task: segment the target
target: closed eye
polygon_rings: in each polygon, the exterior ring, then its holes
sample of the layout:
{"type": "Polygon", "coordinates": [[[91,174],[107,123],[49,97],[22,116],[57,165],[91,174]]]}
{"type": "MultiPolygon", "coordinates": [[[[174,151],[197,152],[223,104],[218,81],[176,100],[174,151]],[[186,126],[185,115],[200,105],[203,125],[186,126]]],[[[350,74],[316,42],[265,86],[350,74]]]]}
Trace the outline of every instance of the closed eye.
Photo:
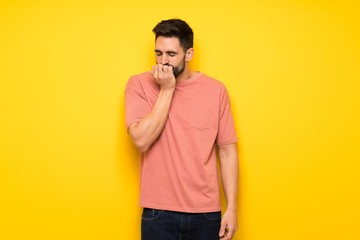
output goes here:
{"type": "Polygon", "coordinates": [[[161,51],[157,50],[155,50],[156,57],[157,56],[161,56],[163,53],[161,51]]]}
{"type": "Polygon", "coordinates": [[[173,57],[177,55],[177,52],[172,51],[168,51],[166,52],[169,56],[173,57]]]}
{"type": "MultiPolygon", "coordinates": [[[[166,54],[171,57],[175,57],[178,53],[174,51],[166,51],[166,54]]],[[[159,50],[155,50],[156,57],[157,56],[162,56],[163,54],[163,52],[159,50]]]]}

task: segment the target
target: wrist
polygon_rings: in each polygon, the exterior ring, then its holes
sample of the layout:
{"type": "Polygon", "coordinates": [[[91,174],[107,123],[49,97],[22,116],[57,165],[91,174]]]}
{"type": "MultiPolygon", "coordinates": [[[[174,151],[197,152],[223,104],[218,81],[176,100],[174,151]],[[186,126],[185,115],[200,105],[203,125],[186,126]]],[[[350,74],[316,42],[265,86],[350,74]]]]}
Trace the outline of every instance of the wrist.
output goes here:
{"type": "Polygon", "coordinates": [[[175,86],[171,87],[161,87],[161,91],[168,93],[173,93],[175,89],[175,86]]]}
{"type": "Polygon", "coordinates": [[[235,205],[231,205],[229,204],[226,209],[226,211],[231,212],[237,212],[237,206],[235,205]]]}

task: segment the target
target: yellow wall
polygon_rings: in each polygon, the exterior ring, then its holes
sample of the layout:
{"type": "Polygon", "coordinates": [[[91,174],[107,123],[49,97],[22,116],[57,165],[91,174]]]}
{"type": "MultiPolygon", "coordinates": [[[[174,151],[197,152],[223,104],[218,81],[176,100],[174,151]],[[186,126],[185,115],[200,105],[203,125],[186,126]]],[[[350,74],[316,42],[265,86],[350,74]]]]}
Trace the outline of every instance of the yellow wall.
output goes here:
{"type": "Polygon", "coordinates": [[[360,22],[358,1],[322,1],[318,0],[288,1],[235,0],[221,1],[208,0],[158,1],[14,1],[8,0],[0,2],[0,239],[68,240],[77,239],[95,240],[139,239],[140,210],[137,204],[139,184],[137,154],[126,133],[124,121],[123,93],[126,82],[130,75],[149,70],[154,61],[152,28],[159,20],[172,17],[185,18],[194,29],[196,54],[192,66],[223,81],[229,89],[240,140],[239,144],[241,175],[239,206],[240,227],[235,239],[252,240],[306,240],[360,239],[359,225],[359,138],[360,22]]]}

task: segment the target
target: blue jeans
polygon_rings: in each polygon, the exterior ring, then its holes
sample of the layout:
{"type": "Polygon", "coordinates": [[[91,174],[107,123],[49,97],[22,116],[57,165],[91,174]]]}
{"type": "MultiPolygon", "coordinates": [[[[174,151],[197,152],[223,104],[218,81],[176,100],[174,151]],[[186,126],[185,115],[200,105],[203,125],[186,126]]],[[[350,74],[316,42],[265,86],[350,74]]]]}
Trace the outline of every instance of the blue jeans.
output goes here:
{"type": "Polygon", "coordinates": [[[141,231],[141,239],[144,240],[219,240],[219,233],[221,221],[221,212],[199,213],[187,213],[144,208],[142,216],[141,231]]]}

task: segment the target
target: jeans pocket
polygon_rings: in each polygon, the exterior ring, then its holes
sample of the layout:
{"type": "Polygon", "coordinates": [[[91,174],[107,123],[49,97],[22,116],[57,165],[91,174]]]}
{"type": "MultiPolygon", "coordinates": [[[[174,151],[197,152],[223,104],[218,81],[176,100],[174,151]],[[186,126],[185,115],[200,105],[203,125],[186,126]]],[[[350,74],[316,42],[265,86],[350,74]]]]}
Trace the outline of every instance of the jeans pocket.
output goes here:
{"type": "Polygon", "coordinates": [[[204,218],[208,220],[215,221],[220,221],[221,219],[221,212],[219,211],[220,212],[215,212],[203,213],[204,218]]]}
{"type": "Polygon", "coordinates": [[[158,218],[160,214],[161,211],[160,210],[145,208],[143,209],[142,218],[144,220],[154,220],[158,218]]]}

